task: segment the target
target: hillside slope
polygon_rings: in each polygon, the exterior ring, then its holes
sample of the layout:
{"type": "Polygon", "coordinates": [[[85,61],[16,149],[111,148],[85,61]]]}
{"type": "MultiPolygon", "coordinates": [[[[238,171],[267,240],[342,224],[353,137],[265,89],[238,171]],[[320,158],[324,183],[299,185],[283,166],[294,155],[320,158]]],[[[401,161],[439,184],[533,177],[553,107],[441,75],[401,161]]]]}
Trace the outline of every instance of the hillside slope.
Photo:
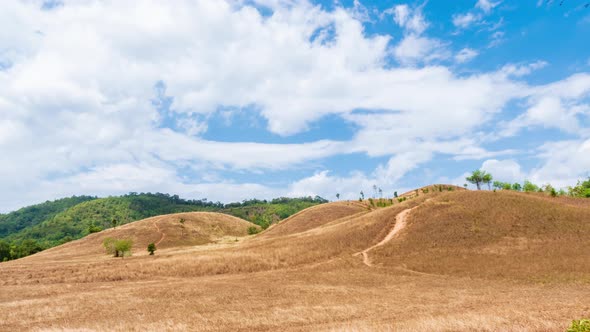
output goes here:
{"type": "Polygon", "coordinates": [[[104,198],[86,197],[76,197],[50,202],[20,210],[0,217],[0,260],[19,258],[84,236],[97,231],[110,228],[115,224],[120,226],[135,221],[154,216],[175,213],[197,211],[220,212],[230,214],[257,224],[264,228],[301,210],[326,201],[318,197],[282,198],[265,201],[255,199],[236,203],[225,204],[203,200],[184,200],[175,195],[142,193],[131,193],[125,196],[104,198]]]}
{"type": "Polygon", "coordinates": [[[146,248],[149,243],[156,243],[158,249],[175,247],[201,245],[215,242],[225,237],[242,237],[248,235],[248,227],[258,227],[247,221],[225,214],[210,212],[190,212],[186,213],[171,214],[153,217],[134,222],[118,227],[91,234],[81,239],[64,244],[44,251],[24,259],[42,260],[64,260],[91,255],[97,255],[105,259],[109,259],[103,247],[104,238],[123,239],[129,239],[133,241],[133,255],[147,254],[146,248]]]}
{"type": "Polygon", "coordinates": [[[590,203],[580,198],[577,205],[570,199],[549,198],[545,196],[507,191],[492,192],[479,191],[475,192],[457,192],[441,195],[423,204],[409,214],[408,224],[399,238],[387,245],[376,249],[372,254],[375,260],[385,266],[405,266],[411,270],[429,273],[491,278],[513,278],[543,281],[562,280],[590,280],[590,266],[587,261],[590,256],[590,203]]]}
{"type": "Polygon", "coordinates": [[[350,201],[336,202],[308,208],[282,221],[266,231],[263,236],[281,236],[303,232],[310,229],[322,226],[330,222],[344,217],[348,217],[368,210],[368,206],[360,202],[350,201]]]}
{"type": "Polygon", "coordinates": [[[590,209],[588,202],[511,192],[479,192],[454,190],[429,192],[382,208],[359,202],[337,202],[310,208],[258,235],[220,241],[224,234],[244,234],[249,223],[210,213],[186,215],[185,230],[179,224],[182,214],[152,218],[99,233],[23,259],[0,263],[0,330],[76,329],[81,330],[183,330],[204,326],[205,330],[356,331],[390,330],[411,331],[564,331],[571,320],[590,316],[590,268],[587,263],[590,234],[590,209]],[[114,258],[102,252],[101,240],[107,236],[134,237],[137,251],[132,257],[114,258]],[[161,241],[155,256],[148,256],[145,250],[148,241],[161,241]],[[216,244],[189,246],[183,244],[202,244],[208,241],[216,244]]]}
{"type": "Polygon", "coordinates": [[[56,215],[72,207],[84,202],[96,199],[95,197],[85,196],[73,196],[73,197],[50,201],[26,207],[7,214],[0,214],[0,239],[12,234],[14,234],[26,228],[34,226],[44,221],[52,218],[56,215]]]}

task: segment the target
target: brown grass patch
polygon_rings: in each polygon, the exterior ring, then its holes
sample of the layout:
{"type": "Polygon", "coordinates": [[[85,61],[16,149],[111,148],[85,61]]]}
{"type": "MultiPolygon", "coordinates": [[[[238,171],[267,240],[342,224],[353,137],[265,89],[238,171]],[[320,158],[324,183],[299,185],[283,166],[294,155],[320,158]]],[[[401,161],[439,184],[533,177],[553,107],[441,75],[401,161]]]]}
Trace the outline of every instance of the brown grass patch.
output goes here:
{"type": "MultiPolygon", "coordinates": [[[[190,247],[178,231],[177,216],[158,225],[170,235],[170,246],[158,250],[155,256],[139,255],[119,260],[83,247],[94,242],[82,242],[24,259],[0,264],[0,331],[41,330],[138,331],[142,330],[257,331],[422,331],[427,330],[448,331],[469,330],[492,331],[563,331],[571,320],[590,316],[590,288],[587,283],[590,272],[587,267],[575,265],[587,259],[589,209],[517,193],[454,192],[423,195],[386,208],[366,210],[361,205],[343,202],[315,207],[291,220],[289,226],[252,237],[221,236],[231,231],[221,226],[212,243],[190,247]],[[393,240],[369,252],[376,266],[367,267],[353,254],[378,243],[391,231],[398,213],[416,206],[409,216],[407,226],[393,240]],[[564,249],[575,238],[580,242],[564,249]]],[[[209,215],[214,219],[203,230],[212,231],[216,222],[233,224],[220,216],[209,215]]],[[[149,221],[136,228],[135,236],[150,228],[149,221]]],[[[153,242],[159,233],[148,235],[153,242]]],[[[196,218],[193,229],[198,235],[196,218]]],[[[246,230],[236,226],[238,233],[246,230]]]]}

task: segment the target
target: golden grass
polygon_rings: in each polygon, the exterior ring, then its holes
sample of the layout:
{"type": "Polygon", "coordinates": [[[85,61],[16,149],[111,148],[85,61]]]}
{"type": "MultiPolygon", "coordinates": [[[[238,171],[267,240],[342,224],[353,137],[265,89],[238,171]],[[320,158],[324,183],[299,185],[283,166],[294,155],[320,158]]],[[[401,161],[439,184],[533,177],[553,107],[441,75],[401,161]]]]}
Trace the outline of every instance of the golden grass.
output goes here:
{"type": "MultiPolygon", "coordinates": [[[[30,258],[0,264],[0,331],[38,330],[43,331],[84,330],[92,331],[189,330],[212,331],[431,331],[563,331],[572,319],[590,316],[589,269],[570,265],[587,257],[589,210],[583,206],[524,194],[457,192],[431,193],[385,208],[371,210],[357,202],[337,202],[314,207],[254,237],[226,236],[233,226],[220,232],[207,225],[202,231],[216,233],[207,245],[189,246],[177,230],[176,221],[161,224],[171,242],[156,252],[156,256],[138,255],[123,259],[115,259],[85,247],[99,244],[88,240],[39,254],[30,258]],[[370,252],[373,267],[366,266],[353,254],[380,242],[393,227],[397,213],[418,206],[409,214],[408,225],[395,238],[370,252]],[[570,249],[561,247],[575,238],[580,241],[570,249]]],[[[133,234],[154,241],[158,234],[148,220],[139,222],[133,234]]],[[[211,226],[223,217],[211,215],[211,226]]],[[[235,222],[223,219],[222,224],[235,222]]]]}
{"type": "Polygon", "coordinates": [[[545,282],[560,280],[569,280],[581,282],[590,282],[590,235],[590,208],[578,207],[555,200],[544,199],[522,193],[508,192],[457,192],[442,195],[418,208],[410,216],[408,226],[399,240],[389,246],[376,249],[373,255],[387,265],[406,265],[411,269],[428,273],[445,274],[486,278],[503,278],[528,279],[545,282]]]}

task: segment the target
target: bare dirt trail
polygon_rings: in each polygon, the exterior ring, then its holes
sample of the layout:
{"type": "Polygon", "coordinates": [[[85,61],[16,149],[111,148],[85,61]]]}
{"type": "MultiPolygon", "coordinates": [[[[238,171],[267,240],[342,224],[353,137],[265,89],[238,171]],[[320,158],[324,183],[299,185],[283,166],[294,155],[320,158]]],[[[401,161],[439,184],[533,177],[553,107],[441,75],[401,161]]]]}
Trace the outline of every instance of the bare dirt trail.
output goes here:
{"type": "Polygon", "coordinates": [[[161,220],[159,219],[155,220],[152,221],[152,222],[154,226],[157,230],[157,232],[161,234],[161,235],[160,239],[154,244],[157,246],[163,241],[166,235],[162,232],[157,224],[157,221],[161,220]]]}
{"type": "Polygon", "coordinates": [[[363,263],[368,266],[373,266],[369,259],[368,252],[380,246],[382,246],[393,239],[401,230],[405,228],[406,224],[407,217],[410,212],[418,206],[412,208],[404,210],[396,215],[396,221],[394,226],[392,230],[387,234],[385,238],[378,243],[354,255],[362,255],[363,263]]]}

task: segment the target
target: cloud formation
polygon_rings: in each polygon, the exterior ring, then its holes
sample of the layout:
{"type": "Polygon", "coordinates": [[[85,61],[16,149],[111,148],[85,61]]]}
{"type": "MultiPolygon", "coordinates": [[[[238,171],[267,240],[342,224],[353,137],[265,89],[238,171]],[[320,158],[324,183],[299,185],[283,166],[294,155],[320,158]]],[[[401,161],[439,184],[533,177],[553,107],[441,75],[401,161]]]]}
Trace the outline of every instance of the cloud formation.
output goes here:
{"type": "MultiPolygon", "coordinates": [[[[529,84],[522,78],[543,66],[543,62],[503,66],[496,70],[468,73],[457,72],[452,66],[467,63],[480,53],[469,46],[455,51],[451,42],[428,35],[432,25],[421,7],[400,4],[382,13],[398,27],[399,35],[366,32],[371,11],[355,0],[353,8],[336,7],[332,11],[307,1],[258,0],[254,1],[209,0],[164,2],[148,1],[64,1],[58,6],[44,6],[42,1],[0,1],[0,152],[4,157],[0,169],[0,212],[25,204],[69,194],[107,194],[131,191],[167,191],[228,201],[254,195],[305,194],[327,194],[337,184],[344,197],[355,196],[357,188],[377,182],[393,189],[407,173],[441,155],[458,160],[485,159],[510,152],[486,149],[482,126],[502,114],[509,103],[517,101],[528,107],[505,123],[503,136],[514,135],[529,126],[552,126],[569,133],[582,130],[581,117],[587,117],[588,77],[582,73],[551,84],[529,84]],[[254,113],[265,120],[265,130],[274,141],[254,141],[244,136],[241,141],[207,140],[208,119],[222,110],[254,113]],[[348,170],[350,175],[336,175],[320,166],[323,159],[349,154],[361,154],[370,158],[385,158],[371,171],[348,170]],[[335,139],[327,136],[308,140],[289,140],[306,132],[326,116],[336,117],[356,128],[350,139],[335,139]],[[311,173],[281,186],[228,179],[216,174],[237,174],[288,171],[306,169],[311,173]]],[[[476,7],[486,14],[498,4],[480,0],[476,7]]],[[[547,170],[541,167],[534,174],[551,178],[547,170]]],[[[472,24],[462,17],[459,26],[472,24]]]]}

